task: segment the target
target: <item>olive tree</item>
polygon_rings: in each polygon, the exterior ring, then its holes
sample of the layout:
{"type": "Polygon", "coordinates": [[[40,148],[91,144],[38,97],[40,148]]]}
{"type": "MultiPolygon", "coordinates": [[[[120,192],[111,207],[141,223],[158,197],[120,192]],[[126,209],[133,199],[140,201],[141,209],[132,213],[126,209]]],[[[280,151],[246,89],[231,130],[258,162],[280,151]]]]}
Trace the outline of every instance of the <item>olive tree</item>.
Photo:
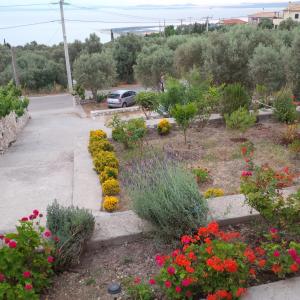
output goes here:
{"type": "Polygon", "coordinates": [[[137,64],[134,66],[135,78],[145,86],[148,87],[158,87],[159,81],[163,73],[164,74],[168,74],[172,75],[174,72],[173,61],[174,55],[174,51],[165,46],[153,46],[149,48],[144,48],[142,52],[138,55],[137,60],[137,64]]]}
{"type": "Polygon", "coordinates": [[[277,91],[285,84],[285,80],[284,65],[282,59],[282,55],[277,50],[272,47],[267,47],[260,45],[255,49],[254,54],[249,63],[250,70],[250,74],[254,85],[258,84],[262,84],[266,86],[269,92],[277,91]]]}
{"type": "Polygon", "coordinates": [[[73,73],[76,80],[78,84],[82,85],[86,89],[90,89],[92,92],[94,100],[97,98],[97,90],[110,87],[115,83],[116,75],[116,69],[115,62],[110,52],[103,52],[101,53],[87,54],[88,53],[81,54],[79,58],[75,60],[73,73]]]}
{"type": "Polygon", "coordinates": [[[118,76],[120,80],[125,81],[129,83],[134,80],[134,74],[133,67],[136,63],[137,56],[141,51],[143,43],[142,38],[134,34],[128,34],[123,36],[122,36],[115,40],[113,46],[113,56],[116,61],[117,65],[117,70],[118,76]]]}

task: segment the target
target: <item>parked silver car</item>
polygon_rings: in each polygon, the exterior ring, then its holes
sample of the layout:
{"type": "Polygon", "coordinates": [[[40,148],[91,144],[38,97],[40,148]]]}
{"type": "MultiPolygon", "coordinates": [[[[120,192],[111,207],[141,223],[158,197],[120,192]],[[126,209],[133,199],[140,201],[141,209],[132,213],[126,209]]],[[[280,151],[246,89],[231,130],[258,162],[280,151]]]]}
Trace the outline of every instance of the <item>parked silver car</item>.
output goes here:
{"type": "Polygon", "coordinates": [[[135,102],[135,100],[136,92],[131,90],[118,90],[109,94],[107,98],[107,103],[109,108],[117,108],[126,107],[134,104],[135,102]]]}

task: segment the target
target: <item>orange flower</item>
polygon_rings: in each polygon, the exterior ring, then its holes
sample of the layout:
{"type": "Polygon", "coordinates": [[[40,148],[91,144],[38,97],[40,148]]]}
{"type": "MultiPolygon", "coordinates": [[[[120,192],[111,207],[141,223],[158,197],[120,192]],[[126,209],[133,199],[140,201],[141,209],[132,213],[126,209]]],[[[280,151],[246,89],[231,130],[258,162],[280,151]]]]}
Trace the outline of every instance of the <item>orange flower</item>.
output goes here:
{"type": "Polygon", "coordinates": [[[226,271],[227,271],[231,273],[237,272],[238,268],[238,266],[235,260],[229,259],[225,260],[224,259],[224,264],[226,271]]]}
{"type": "Polygon", "coordinates": [[[198,230],[198,235],[199,237],[203,236],[207,236],[208,234],[207,228],[205,227],[200,227],[198,230]]]}
{"type": "Polygon", "coordinates": [[[214,235],[218,233],[219,229],[219,227],[218,223],[214,222],[213,222],[209,224],[208,223],[207,229],[208,233],[213,234],[214,234],[214,235]]]}
{"type": "Polygon", "coordinates": [[[272,271],[275,273],[277,273],[281,272],[282,268],[279,264],[274,264],[272,267],[272,271]]]}
{"type": "Polygon", "coordinates": [[[210,244],[211,243],[211,239],[209,238],[205,238],[204,241],[206,244],[210,244]]]}
{"type": "Polygon", "coordinates": [[[211,255],[213,252],[213,248],[210,246],[206,248],[206,252],[211,255]]]}
{"type": "Polygon", "coordinates": [[[267,261],[263,259],[258,261],[258,266],[262,268],[265,266],[266,262],[267,261]]]}
{"type": "Polygon", "coordinates": [[[179,266],[181,266],[186,267],[191,265],[191,262],[187,259],[185,255],[182,254],[178,255],[175,259],[175,263],[179,266]]]}
{"type": "Polygon", "coordinates": [[[190,252],[188,255],[188,258],[194,261],[197,259],[197,258],[194,252],[190,252]]]}
{"type": "Polygon", "coordinates": [[[244,288],[238,288],[238,289],[236,293],[236,297],[240,297],[246,293],[246,289],[244,288]]]}
{"type": "Polygon", "coordinates": [[[195,271],[195,269],[189,266],[186,266],[186,271],[189,273],[194,273],[195,271]]]}
{"type": "Polygon", "coordinates": [[[297,272],[299,269],[299,267],[297,263],[295,263],[290,266],[290,270],[293,272],[297,272]]]}
{"type": "Polygon", "coordinates": [[[212,257],[208,259],[207,258],[206,264],[212,268],[217,271],[222,272],[224,271],[224,266],[221,259],[219,257],[215,256],[212,257]]]}
{"type": "Polygon", "coordinates": [[[256,270],[252,268],[249,270],[249,274],[253,276],[256,276],[256,270]]]}
{"type": "Polygon", "coordinates": [[[256,257],[253,250],[249,248],[247,248],[244,253],[244,256],[248,258],[246,259],[250,260],[248,261],[252,263],[256,260],[256,257]]]}
{"type": "Polygon", "coordinates": [[[265,250],[264,249],[260,247],[256,247],[255,250],[255,251],[258,256],[261,256],[265,255],[265,250]]]}

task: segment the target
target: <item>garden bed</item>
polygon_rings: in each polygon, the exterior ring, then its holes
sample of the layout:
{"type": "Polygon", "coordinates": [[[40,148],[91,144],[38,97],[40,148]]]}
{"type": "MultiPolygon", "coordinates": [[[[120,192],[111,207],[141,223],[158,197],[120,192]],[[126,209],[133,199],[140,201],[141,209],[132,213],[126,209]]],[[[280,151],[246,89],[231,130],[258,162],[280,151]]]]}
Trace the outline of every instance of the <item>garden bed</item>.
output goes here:
{"type": "MultiPolygon", "coordinates": [[[[149,237],[133,243],[116,246],[104,247],[92,252],[87,252],[82,258],[81,265],[76,269],[71,272],[65,272],[61,275],[55,278],[53,288],[49,291],[49,295],[47,299],[65,300],[66,299],[98,299],[105,300],[111,299],[107,294],[107,285],[113,281],[122,282],[125,278],[132,277],[138,277],[147,280],[159,271],[159,267],[156,265],[155,258],[156,254],[169,254],[177,245],[167,245],[154,240],[149,237]]],[[[246,224],[240,224],[233,226],[228,226],[223,229],[236,230],[241,232],[241,239],[254,247],[256,246],[258,241],[262,238],[262,232],[267,231],[269,227],[261,221],[257,222],[253,222],[246,224]]],[[[251,287],[280,280],[272,273],[268,272],[257,272],[257,279],[250,282],[251,287]]],[[[293,274],[296,276],[300,276],[300,272],[293,274]]],[[[158,299],[164,299],[158,293],[158,299]]],[[[127,299],[123,294],[122,299],[127,299]]]]}
{"type": "MultiPolygon", "coordinates": [[[[199,131],[196,126],[188,131],[188,141],[186,146],[181,132],[177,130],[173,130],[168,136],[162,137],[157,134],[156,130],[150,130],[145,138],[146,144],[144,148],[144,155],[152,151],[162,152],[172,159],[181,162],[189,168],[208,168],[211,180],[199,186],[201,193],[211,187],[224,189],[225,195],[240,194],[240,176],[245,164],[241,152],[241,145],[245,140],[250,141],[254,144],[255,148],[254,159],[255,164],[260,165],[268,163],[271,167],[278,170],[283,168],[288,167],[292,173],[300,173],[300,161],[296,159],[282,142],[282,137],[286,129],[286,125],[273,121],[258,123],[252,128],[242,135],[226,129],[224,125],[218,124],[212,124],[199,131]]],[[[122,145],[114,142],[116,153],[120,163],[120,173],[129,166],[131,161],[140,158],[139,149],[124,150],[122,145]]],[[[124,188],[122,188],[120,207],[121,211],[130,209],[130,200],[126,193],[124,188]]],[[[122,175],[121,180],[122,186],[122,175]]]]}

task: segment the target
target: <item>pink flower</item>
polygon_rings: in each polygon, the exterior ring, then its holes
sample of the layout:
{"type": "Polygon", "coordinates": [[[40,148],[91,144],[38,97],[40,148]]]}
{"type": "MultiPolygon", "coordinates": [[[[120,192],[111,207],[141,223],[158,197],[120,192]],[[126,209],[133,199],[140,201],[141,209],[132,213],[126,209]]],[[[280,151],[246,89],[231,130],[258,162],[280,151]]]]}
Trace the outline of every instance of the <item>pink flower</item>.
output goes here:
{"type": "Polygon", "coordinates": [[[4,235],[0,234],[0,240],[3,240],[4,239],[4,235]]]}
{"type": "Polygon", "coordinates": [[[150,286],[151,285],[155,285],[156,283],[155,279],[152,279],[152,277],[149,281],[150,286]]]}
{"type": "Polygon", "coordinates": [[[165,284],[166,288],[171,288],[172,284],[171,281],[165,281],[165,284]]]}
{"type": "Polygon", "coordinates": [[[277,250],[275,250],[273,254],[275,258],[276,257],[279,257],[280,256],[280,252],[277,250]]]}
{"type": "Polygon", "coordinates": [[[36,208],[34,211],[33,209],[33,214],[36,216],[40,215],[39,214],[39,212],[36,208]]]}
{"type": "Polygon", "coordinates": [[[250,171],[244,171],[246,170],[242,171],[242,177],[247,177],[252,176],[252,172],[250,171]]]}
{"type": "Polygon", "coordinates": [[[164,265],[165,261],[164,257],[159,255],[157,255],[155,259],[157,264],[157,265],[162,266],[164,265]]]}
{"type": "Polygon", "coordinates": [[[10,240],[9,238],[4,238],[4,240],[5,244],[9,244],[10,240]]]}
{"type": "Polygon", "coordinates": [[[44,232],[44,236],[48,238],[51,237],[51,231],[48,230],[44,232]]]}
{"type": "Polygon", "coordinates": [[[141,278],[137,277],[134,279],[134,283],[137,284],[141,283],[141,278]]]}
{"type": "Polygon", "coordinates": [[[27,271],[23,272],[23,277],[26,278],[30,278],[31,276],[31,272],[30,271],[27,271]]]}
{"type": "Polygon", "coordinates": [[[31,284],[25,284],[25,289],[27,290],[31,290],[33,288],[31,284]]]}
{"type": "Polygon", "coordinates": [[[53,240],[56,242],[59,242],[61,240],[56,236],[54,238],[53,236],[53,240]]]}
{"type": "Polygon", "coordinates": [[[295,260],[297,257],[297,251],[294,249],[289,249],[288,252],[291,257],[295,260]]]}
{"type": "Polygon", "coordinates": [[[173,267],[169,267],[168,266],[167,271],[169,274],[170,275],[174,275],[175,273],[175,268],[173,267]]]}
{"type": "Polygon", "coordinates": [[[31,215],[30,214],[29,219],[32,220],[36,219],[36,215],[31,215]]]}
{"type": "Polygon", "coordinates": [[[182,236],[181,239],[182,244],[189,244],[191,242],[192,238],[190,236],[186,235],[184,236],[182,236]]]}
{"type": "Polygon", "coordinates": [[[275,234],[278,233],[278,229],[274,228],[271,228],[270,230],[270,234],[271,233],[275,234]]]}
{"type": "Polygon", "coordinates": [[[175,290],[176,292],[177,293],[181,293],[182,290],[180,286],[176,286],[175,290]]]}
{"type": "Polygon", "coordinates": [[[300,257],[297,257],[295,260],[296,263],[300,265],[300,257]]]}
{"type": "Polygon", "coordinates": [[[16,241],[12,240],[8,243],[8,246],[11,248],[16,248],[17,246],[17,245],[16,241]]]}
{"type": "Polygon", "coordinates": [[[54,258],[52,256],[48,256],[47,260],[49,263],[53,263],[54,262],[54,258]]]}
{"type": "Polygon", "coordinates": [[[21,222],[27,222],[29,220],[28,217],[23,217],[21,220],[21,222]]]}
{"type": "Polygon", "coordinates": [[[5,278],[4,274],[0,273],[0,282],[2,282],[6,279],[5,278]]]}
{"type": "Polygon", "coordinates": [[[187,278],[187,279],[182,280],[182,286],[186,287],[190,285],[191,284],[191,280],[187,278]]]}

